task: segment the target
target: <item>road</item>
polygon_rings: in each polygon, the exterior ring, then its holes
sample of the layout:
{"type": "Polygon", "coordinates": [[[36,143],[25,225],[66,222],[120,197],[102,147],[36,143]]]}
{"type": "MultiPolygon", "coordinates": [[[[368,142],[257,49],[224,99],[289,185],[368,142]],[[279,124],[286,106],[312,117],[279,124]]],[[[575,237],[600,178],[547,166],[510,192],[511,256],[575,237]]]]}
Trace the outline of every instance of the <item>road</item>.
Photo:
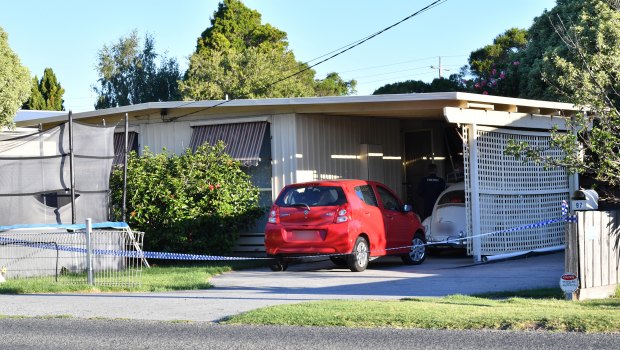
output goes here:
{"type": "Polygon", "coordinates": [[[16,295],[0,295],[0,315],[17,316],[41,316],[46,317],[62,315],[81,318],[98,318],[177,321],[214,322],[226,317],[265,306],[328,299],[397,299],[420,296],[437,296],[551,287],[557,287],[563,271],[563,253],[558,253],[522,259],[477,265],[472,265],[471,258],[461,257],[429,258],[424,264],[417,266],[404,266],[397,257],[372,262],[369,269],[361,273],[352,273],[348,269],[336,268],[330,261],[315,263],[294,265],[284,272],[273,272],[267,269],[247,270],[228,273],[212,278],[214,288],[206,290],[153,293],[44,294],[16,295]]]}
{"type": "Polygon", "coordinates": [[[101,320],[16,318],[0,319],[0,349],[9,350],[46,349],[50,350],[97,349],[165,349],[169,350],[184,349],[319,349],[323,350],[374,349],[456,349],[460,350],[501,349],[620,349],[620,336],[616,334],[552,333],[542,332],[480,331],[419,330],[297,327],[247,326],[231,326],[208,323],[183,323],[125,320],[101,320]]]}

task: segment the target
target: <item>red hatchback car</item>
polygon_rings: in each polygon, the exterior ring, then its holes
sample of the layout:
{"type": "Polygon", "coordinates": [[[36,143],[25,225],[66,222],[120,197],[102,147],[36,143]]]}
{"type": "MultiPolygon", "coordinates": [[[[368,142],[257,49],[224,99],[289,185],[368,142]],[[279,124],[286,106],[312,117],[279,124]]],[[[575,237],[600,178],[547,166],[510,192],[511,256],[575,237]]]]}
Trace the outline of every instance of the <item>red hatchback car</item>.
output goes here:
{"type": "Polygon", "coordinates": [[[331,260],[338,265],[346,265],[353,271],[359,272],[366,269],[371,256],[400,255],[405,263],[414,265],[422,263],[426,256],[425,235],[419,217],[412,212],[410,205],[404,205],[395,193],[386,186],[378,182],[358,180],[330,180],[295,184],[287,186],[282,190],[270,211],[265,231],[265,245],[267,254],[278,261],[270,267],[275,271],[283,271],[288,267],[288,259],[301,256],[329,255],[331,260]]]}

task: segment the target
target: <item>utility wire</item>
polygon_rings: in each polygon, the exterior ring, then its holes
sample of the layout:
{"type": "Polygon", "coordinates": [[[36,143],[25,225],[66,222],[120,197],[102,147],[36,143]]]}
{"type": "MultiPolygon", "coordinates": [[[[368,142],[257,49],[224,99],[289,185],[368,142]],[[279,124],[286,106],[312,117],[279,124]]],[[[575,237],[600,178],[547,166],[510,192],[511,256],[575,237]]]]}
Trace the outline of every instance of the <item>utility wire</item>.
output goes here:
{"type": "Polygon", "coordinates": [[[348,51],[385,32],[410,19],[422,13],[447,1],[448,0],[437,0],[432,3],[410,15],[399,21],[379,31],[364,38],[359,40],[352,45],[348,46],[334,54],[322,60],[299,71],[274,82],[268,85],[267,87],[272,86],[290,78],[298,75],[316,66],[334,58],[348,51]]]}
{"type": "MultiPolygon", "coordinates": [[[[316,63],[278,80],[263,87],[260,89],[266,89],[281,82],[296,76],[338,56],[364,43],[389,30],[414,17],[444,3],[449,0],[435,0],[435,1],[397,22],[387,27],[354,42],[309,61],[307,62],[311,62],[331,54],[332,55],[316,63]]],[[[170,119],[171,121],[213,108],[217,107],[230,102],[235,99],[229,99],[231,100],[226,100],[211,106],[170,119]]]]}

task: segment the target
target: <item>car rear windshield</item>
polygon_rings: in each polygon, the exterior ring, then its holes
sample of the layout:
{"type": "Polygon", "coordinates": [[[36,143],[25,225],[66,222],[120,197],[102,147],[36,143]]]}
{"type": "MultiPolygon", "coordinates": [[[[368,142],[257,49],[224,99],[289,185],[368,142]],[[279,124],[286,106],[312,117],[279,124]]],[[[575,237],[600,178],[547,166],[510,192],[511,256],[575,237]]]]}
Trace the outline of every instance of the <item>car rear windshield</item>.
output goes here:
{"type": "Polygon", "coordinates": [[[447,204],[464,204],[465,202],[465,193],[466,192],[458,190],[460,191],[453,191],[445,193],[441,198],[438,203],[438,205],[447,204]]]}
{"type": "Polygon", "coordinates": [[[276,205],[283,207],[297,206],[299,205],[312,207],[319,206],[337,206],[346,203],[346,198],[344,192],[341,187],[335,186],[309,186],[305,187],[288,187],[285,191],[276,201],[276,205]]]}

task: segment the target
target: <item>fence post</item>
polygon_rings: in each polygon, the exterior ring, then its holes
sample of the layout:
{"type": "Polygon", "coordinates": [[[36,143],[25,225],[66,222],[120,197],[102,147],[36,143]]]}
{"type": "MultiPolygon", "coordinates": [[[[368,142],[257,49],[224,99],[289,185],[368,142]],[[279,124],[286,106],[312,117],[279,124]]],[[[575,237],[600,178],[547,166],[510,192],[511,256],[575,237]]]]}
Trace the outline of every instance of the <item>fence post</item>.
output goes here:
{"type": "Polygon", "coordinates": [[[94,284],[94,280],[92,262],[92,243],[91,239],[92,231],[92,219],[87,217],[86,222],[86,232],[87,254],[87,279],[88,285],[93,286],[94,284]]]}
{"type": "MultiPolygon", "coordinates": [[[[580,283],[583,283],[580,267],[579,264],[580,259],[579,236],[578,222],[569,221],[567,224],[565,239],[565,266],[564,271],[574,273],[578,276],[580,283]]],[[[578,291],[571,293],[565,294],[566,300],[578,300],[578,291]]],[[[567,215],[573,216],[577,214],[571,210],[567,215]]]]}

